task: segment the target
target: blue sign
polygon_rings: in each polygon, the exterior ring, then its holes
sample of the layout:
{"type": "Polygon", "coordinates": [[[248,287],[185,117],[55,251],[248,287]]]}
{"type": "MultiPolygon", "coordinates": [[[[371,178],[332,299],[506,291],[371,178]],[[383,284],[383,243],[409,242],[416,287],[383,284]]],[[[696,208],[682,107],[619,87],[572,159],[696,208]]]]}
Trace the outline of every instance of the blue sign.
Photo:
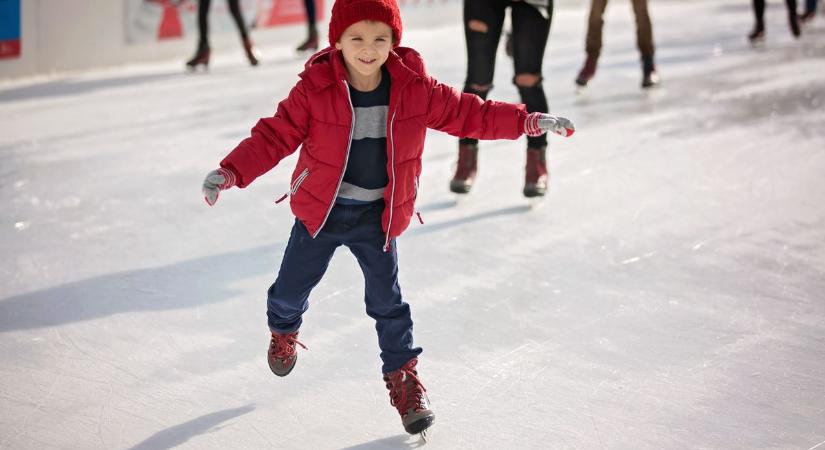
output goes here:
{"type": "Polygon", "coordinates": [[[20,56],[20,44],[21,28],[20,21],[21,13],[20,0],[0,0],[0,59],[16,57],[20,56]]]}

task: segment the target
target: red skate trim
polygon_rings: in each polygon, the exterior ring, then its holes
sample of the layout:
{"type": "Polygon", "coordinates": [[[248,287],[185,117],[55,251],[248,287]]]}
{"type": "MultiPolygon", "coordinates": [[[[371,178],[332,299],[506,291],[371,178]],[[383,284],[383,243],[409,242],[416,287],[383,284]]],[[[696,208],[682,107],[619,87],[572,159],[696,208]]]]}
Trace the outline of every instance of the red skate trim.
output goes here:
{"type": "Polygon", "coordinates": [[[280,334],[272,332],[272,338],[270,344],[269,352],[271,357],[281,360],[286,360],[292,357],[296,354],[295,345],[299,345],[306,350],[308,350],[306,346],[296,339],[299,332],[295,332],[287,334],[280,334]]]}
{"type": "Polygon", "coordinates": [[[525,128],[525,134],[532,137],[539,136],[545,133],[539,128],[538,123],[541,113],[530,113],[525,120],[524,126],[525,128]]]}
{"type": "Polygon", "coordinates": [[[220,190],[225,190],[236,185],[236,178],[234,172],[222,167],[218,169],[219,173],[224,176],[225,180],[222,184],[218,186],[220,190]]]}
{"type": "Polygon", "coordinates": [[[417,364],[417,358],[413,358],[397,370],[385,375],[386,386],[389,390],[390,404],[396,408],[402,417],[406,415],[408,410],[419,411],[425,408],[424,401],[425,397],[429,401],[426,395],[426,390],[417,375],[415,368],[417,364]],[[408,380],[412,380],[413,384],[409,390],[405,386],[408,380]]]}

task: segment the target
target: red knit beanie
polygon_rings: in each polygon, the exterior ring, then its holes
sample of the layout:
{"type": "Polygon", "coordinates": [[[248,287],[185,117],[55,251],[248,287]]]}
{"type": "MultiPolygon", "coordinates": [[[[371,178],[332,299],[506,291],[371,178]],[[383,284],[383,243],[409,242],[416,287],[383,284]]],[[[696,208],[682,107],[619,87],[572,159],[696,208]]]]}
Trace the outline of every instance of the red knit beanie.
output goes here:
{"type": "Polygon", "coordinates": [[[328,37],[331,47],[336,44],[345,30],[354,23],[364,20],[383,22],[389,26],[392,30],[394,41],[392,46],[397,47],[400,43],[402,32],[402,24],[400,14],[396,0],[336,0],[332,8],[328,37]]]}

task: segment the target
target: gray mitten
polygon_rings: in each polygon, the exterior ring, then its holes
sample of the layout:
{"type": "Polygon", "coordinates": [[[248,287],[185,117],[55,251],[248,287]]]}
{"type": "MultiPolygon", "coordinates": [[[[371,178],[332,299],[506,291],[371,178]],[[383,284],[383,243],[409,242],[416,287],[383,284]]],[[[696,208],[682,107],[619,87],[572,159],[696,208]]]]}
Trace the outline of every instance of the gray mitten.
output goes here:
{"type": "Polygon", "coordinates": [[[202,191],[206,202],[210,206],[214,205],[217,201],[221,190],[225,190],[236,185],[236,179],[233,172],[224,168],[219,168],[208,173],[203,183],[202,191]]]}
{"type": "Polygon", "coordinates": [[[524,123],[525,133],[529,136],[539,136],[549,131],[562,136],[567,137],[571,136],[575,131],[575,127],[572,121],[566,118],[542,113],[530,113],[524,123]]]}

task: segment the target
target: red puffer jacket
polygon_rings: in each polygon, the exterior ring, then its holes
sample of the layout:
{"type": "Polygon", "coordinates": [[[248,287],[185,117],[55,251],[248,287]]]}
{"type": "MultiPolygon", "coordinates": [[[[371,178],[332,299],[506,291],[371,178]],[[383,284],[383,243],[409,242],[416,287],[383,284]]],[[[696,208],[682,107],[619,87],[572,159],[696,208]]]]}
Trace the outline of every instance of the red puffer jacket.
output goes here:
{"type": "MultiPolygon", "coordinates": [[[[354,111],[349,96],[346,72],[341,52],[328,47],[312,57],[307,63],[298,83],[278,106],[274,117],[260,119],[251,131],[251,136],[242,141],[219,165],[235,172],[239,187],[245,187],[303,144],[292,178],[290,193],[290,208],[314,238],[320,232],[333,206],[346,167],[354,122],[354,111]]],[[[515,139],[522,135],[527,114],[523,105],[481,100],[477,95],[462,93],[427,76],[421,56],[412,49],[400,47],[391,52],[385,64],[392,79],[387,128],[387,170],[389,181],[384,198],[386,206],[381,220],[386,236],[385,246],[408,227],[413,212],[421,166],[421,160],[427,128],[434,128],[458,137],[471,137],[479,139],[515,139]]]]}

